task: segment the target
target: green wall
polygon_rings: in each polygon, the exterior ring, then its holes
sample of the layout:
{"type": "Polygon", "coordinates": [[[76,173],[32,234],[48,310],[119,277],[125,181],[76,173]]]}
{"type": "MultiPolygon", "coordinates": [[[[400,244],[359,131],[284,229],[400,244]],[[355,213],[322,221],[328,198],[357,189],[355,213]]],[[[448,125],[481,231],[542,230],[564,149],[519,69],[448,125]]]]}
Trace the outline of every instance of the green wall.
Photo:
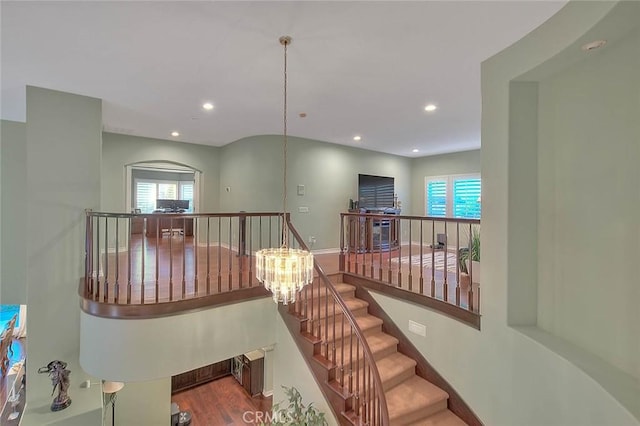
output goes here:
{"type": "Polygon", "coordinates": [[[26,193],[26,260],[27,305],[28,309],[27,324],[28,336],[27,357],[31,368],[27,368],[27,409],[22,420],[23,424],[47,424],[53,421],[73,417],[100,407],[99,390],[86,389],[80,392],[80,383],[90,378],[79,366],[80,328],[78,301],[78,286],[84,271],[84,254],[85,208],[99,208],[100,198],[100,169],[102,102],[98,99],[27,86],[26,161],[27,178],[26,193]],[[49,409],[51,401],[51,381],[46,375],[38,374],[37,369],[56,359],[66,361],[71,372],[70,394],[74,403],[62,412],[52,414],[49,409]]]}
{"type": "Polygon", "coordinates": [[[26,127],[23,123],[1,120],[0,126],[2,149],[1,165],[0,169],[2,186],[1,197],[1,219],[2,223],[1,254],[0,304],[26,304],[27,297],[26,280],[26,240],[24,236],[27,229],[26,214],[27,205],[26,196],[27,177],[26,156],[26,127]]]}
{"type": "Polygon", "coordinates": [[[102,202],[101,209],[105,211],[113,211],[120,212],[124,211],[126,205],[125,194],[125,166],[136,163],[145,162],[171,162],[189,166],[202,172],[200,192],[200,207],[202,212],[218,212],[219,148],[173,141],[146,138],[103,132],[103,141],[101,177],[102,202]]]}
{"type": "MultiPolygon", "coordinates": [[[[314,250],[334,250],[339,248],[339,213],[347,211],[349,199],[357,199],[358,174],[368,174],[394,177],[398,198],[402,203],[402,214],[424,215],[424,177],[433,175],[475,173],[480,171],[480,150],[412,159],[313,140],[289,137],[287,152],[288,172],[287,206],[294,224],[308,243],[310,236],[315,237],[314,250]],[[298,195],[297,186],[304,185],[304,195],[298,195]],[[308,213],[299,213],[299,207],[308,208],[308,213]]],[[[191,166],[204,171],[201,199],[204,204],[201,211],[206,212],[268,211],[277,212],[282,210],[283,162],[283,142],[281,136],[260,136],[244,138],[219,148],[109,133],[104,133],[102,175],[103,211],[123,211],[125,203],[124,186],[126,164],[148,161],[173,161],[191,166]]]]}
{"type": "Polygon", "coordinates": [[[632,33],[619,40],[610,40],[607,46],[585,57],[583,61],[539,81],[539,186],[538,275],[538,326],[583,348],[640,380],[640,311],[637,307],[640,291],[636,264],[640,258],[640,120],[640,22],[632,33]]]}
{"type": "MultiPolygon", "coordinates": [[[[339,249],[340,213],[347,211],[350,199],[357,200],[358,174],[370,174],[394,177],[397,194],[403,205],[403,212],[409,212],[411,208],[410,179],[411,160],[407,158],[313,140],[291,137],[288,141],[287,154],[288,170],[287,206],[292,215],[293,224],[307,242],[312,235],[317,239],[313,249],[339,249]],[[304,185],[304,195],[297,195],[297,185],[304,185]],[[308,213],[299,213],[299,207],[308,207],[308,213]]],[[[220,208],[224,211],[282,211],[283,163],[283,141],[281,136],[256,136],[237,141],[222,147],[220,189],[220,208]]]]}
{"type": "Polygon", "coordinates": [[[165,317],[124,321],[98,317],[81,312],[80,351],[80,363],[84,369],[97,377],[125,383],[125,388],[118,394],[116,424],[148,426],[163,424],[170,416],[171,376],[224,360],[263,347],[273,346],[276,340],[275,329],[276,306],[270,297],[259,299],[165,317]]]}
{"type": "MultiPolygon", "coordinates": [[[[589,234],[580,217],[566,229],[558,229],[558,219],[567,214],[560,207],[539,196],[545,188],[558,186],[570,192],[554,192],[553,198],[583,198],[591,191],[574,179],[571,184],[565,179],[582,168],[574,177],[588,175],[590,180],[602,173],[592,165],[567,162],[569,175],[562,178],[566,159],[541,148],[557,126],[560,132],[553,137],[562,153],[568,145],[574,150],[587,151],[595,149],[584,140],[583,125],[587,128],[604,119],[606,128],[619,119],[599,116],[591,94],[603,92],[606,105],[616,97],[606,73],[591,81],[591,88],[581,82],[580,73],[591,74],[596,55],[586,60],[580,46],[595,39],[606,38],[613,49],[622,43],[621,32],[640,24],[640,2],[570,2],[562,10],[525,38],[482,64],[482,175],[483,181],[482,334],[455,346],[454,351],[467,353],[482,366],[481,379],[495,384],[505,398],[498,401],[481,389],[463,382],[463,395],[487,424],[638,424],[640,417],[640,395],[636,378],[609,360],[604,360],[568,336],[559,336],[539,326],[543,301],[539,286],[543,279],[539,253],[557,253],[568,267],[577,260],[563,249],[576,243],[587,244],[588,259],[598,251],[597,233],[589,234]],[[557,96],[560,100],[569,93],[582,96],[587,103],[574,110],[568,100],[546,103],[543,91],[521,84],[539,81],[542,88],[546,79],[573,68],[576,75],[568,77],[557,96]],[[556,222],[553,231],[572,239],[566,232],[578,223],[585,233],[572,242],[540,237],[539,230],[545,228],[549,220],[556,222]],[[545,121],[544,114],[553,119],[554,125],[537,125],[545,121]],[[523,309],[527,315],[513,315],[523,309]],[[573,92],[573,85],[582,86],[573,92]]],[[[580,293],[593,291],[601,295],[590,280],[575,280],[583,274],[562,277],[574,283],[568,285],[553,279],[559,295],[574,297],[578,303],[591,299],[580,293]],[[578,292],[570,295],[562,293],[574,286],[578,292]]],[[[458,381],[452,361],[446,360],[436,341],[431,353],[437,367],[443,365],[445,376],[458,381]]],[[[574,337],[591,332],[592,318],[599,316],[598,305],[588,313],[583,309],[584,329],[574,337]]],[[[618,70],[610,76],[617,80],[620,70],[629,66],[628,59],[611,57],[609,66],[618,70]]],[[[628,339],[637,327],[628,320],[617,332],[628,339]]],[[[638,96],[636,82],[622,79],[621,85],[638,96]]],[[[634,134],[637,124],[626,122],[623,133],[634,134]]],[[[638,352],[628,346],[625,357],[638,352]]],[[[586,138],[599,137],[600,131],[595,131],[586,138]]],[[[619,314],[630,320],[634,312],[619,314]]],[[[608,310],[611,302],[603,300],[603,308],[608,310]]],[[[624,247],[629,240],[625,237],[619,240],[624,247]]],[[[632,173],[624,177],[631,180],[638,177],[632,173]]],[[[576,158],[592,155],[580,152],[576,158]]],[[[632,225],[626,232],[638,232],[632,225]]],[[[596,151],[603,155],[603,150],[597,146],[596,151]]],[[[624,302],[618,307],[628,310],[624,302]]],[[[614,314],[613,323],[620,325],[614,314]]],[[[624,165],[628,159],[618,158],[624,165]]],[[[594,330],[600,334],[601,324],[594,330]]],[[[605,164],[611,160],[606,153],[605,164]]],[[[593,54],[605,55],[605,50],[593,54]]]]}

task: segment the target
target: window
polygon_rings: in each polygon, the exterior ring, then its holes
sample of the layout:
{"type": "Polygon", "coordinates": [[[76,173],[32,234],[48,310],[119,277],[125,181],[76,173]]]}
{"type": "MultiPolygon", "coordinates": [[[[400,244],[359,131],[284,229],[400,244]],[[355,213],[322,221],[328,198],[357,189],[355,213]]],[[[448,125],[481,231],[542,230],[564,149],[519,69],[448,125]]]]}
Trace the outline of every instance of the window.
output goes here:
{"type": "Polygon", "coordinates": [[[426,177],[426,216],[441,217],[466,218],[479,219],[481,216],[481,179],[479,175],[455,175],[432,177],[426,177]]]}
{"type": "Polygon", "coordinates": [[[194,188],[194,182],[180,182],[180,199],[189,201],[189,208],[186,212],[194,212],[194,200],[193,196],[194,188]]]}
{"type": "Polygon", "coordinates": [[[157,208],[156,203],[157,199],[182,200],[189,200],[189,208],[186,212],[193,213],[193,199],[194,185],[193,181],[176,181],[172,182],[149,179],[135,179],[135,191],[134,208],[140,209],[141,213],[151,213],[157,208]]]}
{"type": "Polygon", "coordinates": [[[149,213],[153,212],[156,208],[157,190],[157,184],[152,182],[136,181],[136,189],[135,194],[136,198],[134,203],[135,207],[133,207],[139,209],[143,213],[149,213]]]}

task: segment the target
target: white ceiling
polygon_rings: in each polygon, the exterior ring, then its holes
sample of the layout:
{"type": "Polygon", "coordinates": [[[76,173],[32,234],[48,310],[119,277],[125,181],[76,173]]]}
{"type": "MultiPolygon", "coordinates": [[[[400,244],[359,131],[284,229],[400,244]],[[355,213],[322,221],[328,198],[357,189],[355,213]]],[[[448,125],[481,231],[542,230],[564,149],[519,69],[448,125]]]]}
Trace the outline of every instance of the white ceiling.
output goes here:
{"type": "Polygon", "coordinates": [[[251,135],[282,134],[283,50],[277,39],[284,34],[294,37],[289,50],[289,134],[411,157],[473,149],[480,147],[480,63],[524,36],[560,9],[566,1],[534,1],[348,2],[344,1],[234,2],[102,2],[92,1],[52,2],[1,2],[1,118],[25,122],[25,84],[103,98],[103,123],[106,131],[172,140],[170,132],[176,129],[181,134],[178,140],[220,146],[251,135]],[[425,113],[424,106],[431,101],[440,107],[433,113],[425,113]],[[216,105],[209,113],[200,107],[205,100],[216,105]],[[355,134],[363,136],[361,142],[352,141],[355,134]]]}

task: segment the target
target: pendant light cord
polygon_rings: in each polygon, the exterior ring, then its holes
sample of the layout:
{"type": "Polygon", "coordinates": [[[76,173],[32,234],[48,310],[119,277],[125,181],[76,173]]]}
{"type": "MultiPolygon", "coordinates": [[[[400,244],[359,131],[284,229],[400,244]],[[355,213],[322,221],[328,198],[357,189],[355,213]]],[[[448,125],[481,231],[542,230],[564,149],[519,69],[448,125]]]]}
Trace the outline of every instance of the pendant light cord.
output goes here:
{"type": "Polygon", "coordinates": [[[284,169],[283,174],[283,225],[282,229],[283,235],[282,234],[283,248],[288,248],[289,232],[286,216],[287,208],[287,48],[291,41],[291,37],[284,36],[280,38],[280,42],[284,45],[284,102],[283,125],[283,165],[284,169]]]}

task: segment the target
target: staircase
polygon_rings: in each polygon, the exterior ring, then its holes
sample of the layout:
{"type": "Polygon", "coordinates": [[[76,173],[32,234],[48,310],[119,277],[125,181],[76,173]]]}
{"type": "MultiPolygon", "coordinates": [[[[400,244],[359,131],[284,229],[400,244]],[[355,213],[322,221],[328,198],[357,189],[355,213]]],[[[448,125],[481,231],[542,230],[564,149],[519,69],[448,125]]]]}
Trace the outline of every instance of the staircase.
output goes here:
{"type": "Polygon", "coordinates": [[[369,314],[369,303],[355,296],[356,287],[342,282],[342,273],[331,277],[333,289],[341,296],[343,303],[339,302],[330,288],[319,278],[301,292],[298,302],[288,307],[281,307],[281,313],[339,420],[342,425],[378,425],[455,426],[468,424],[449,410],[449,394],[439,387],[416,375],[416,361],[398,351],[398,338],[383,332],[383,319],[369,314]],[[367,344],[359,342],[358,335],[363,337],[367,344]],[[348,309],[350,313],[342,312],[342,305],[348,309]],[[358,325],[352,327],[349,317],[358,325]]]}

